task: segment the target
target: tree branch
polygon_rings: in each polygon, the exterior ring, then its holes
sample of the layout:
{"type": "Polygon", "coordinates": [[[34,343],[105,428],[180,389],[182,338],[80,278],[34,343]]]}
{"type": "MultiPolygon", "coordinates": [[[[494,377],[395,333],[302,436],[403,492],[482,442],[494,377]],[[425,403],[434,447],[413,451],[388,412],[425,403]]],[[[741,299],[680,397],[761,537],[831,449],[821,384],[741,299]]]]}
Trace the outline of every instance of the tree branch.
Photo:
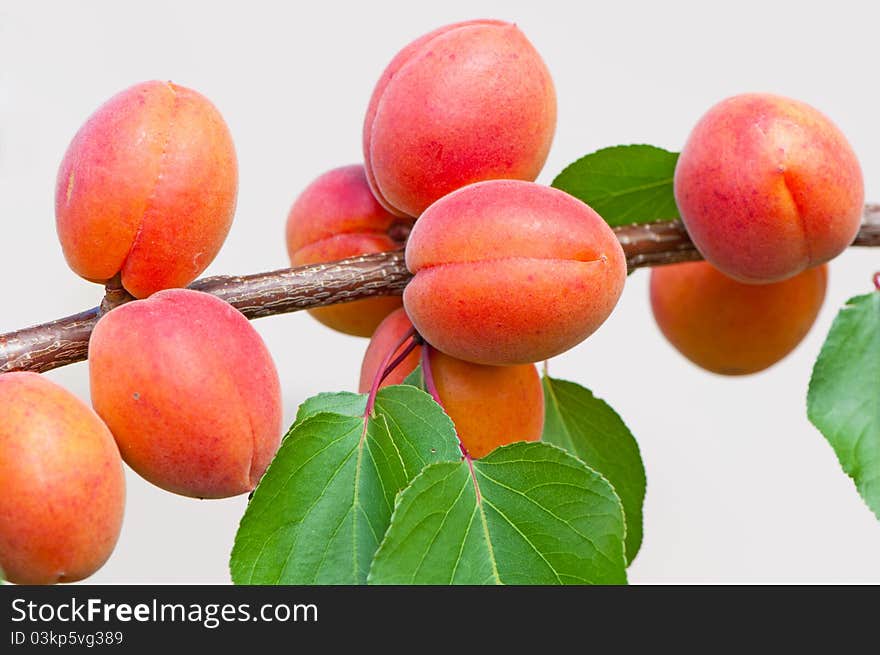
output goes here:
{"type": "MultiPolygon", "coordinates": [[[[372,297],[401,294],[411,276],[406,268],[402,250],[355,257],[332,263],[305,266],[243,276],[217,276],[197,280],[189,288],[212,294],[231,304],[249,319],[259,318],[372,297]]],[[[102,314],[133,299],[122,288],[117,277],[108,283],[105,297],[100,306],[81,313],[0,336],[0,373],[15,371],[43,372],[87,359],[90,332],[102,314]]],[[[664,221],[649,224],[620,226],[614,229],[626,255],[629,270],[702,259],[680,221],[664,221]]],[[[880,247],[880,205],[866,205],[863,223],[852,246],[880,247]]]]}

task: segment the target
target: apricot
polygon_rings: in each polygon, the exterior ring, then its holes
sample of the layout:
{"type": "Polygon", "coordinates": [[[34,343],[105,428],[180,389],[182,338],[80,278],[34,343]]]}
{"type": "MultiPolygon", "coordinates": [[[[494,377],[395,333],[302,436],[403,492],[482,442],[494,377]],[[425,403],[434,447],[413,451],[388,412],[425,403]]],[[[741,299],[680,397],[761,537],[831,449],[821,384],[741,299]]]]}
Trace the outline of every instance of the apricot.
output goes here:
{"type": "Polygon", "coordinates": [[[404,308],[418,331],[437,349],[459,359],[489,365],[506,365],[536,362],[568,350],[594,332],[611,313],[623,289],[626,276],[625,255],[611,228],[589,206],[562,191],[525,181],[499,180],[474,184],[454,192],[433,204],[416,222],[406,247],[406,263],[414,277],[404,290],[404,308]]]}
{"type": "MultiPolygon", "coordinates": [[[[459,437],[472,457],[480,458],[500,446],[517,441],[538,441],[543,431],[544,411],[543,390],[538,372],[534,364],[498,367],[476,364],[460,360],[432,349],[430,359],[433,378],[444,409],[455,425],[459,437]]],[[[366,351],[361,370],[359,389],[362,394],[368,392],[383,360],[412,326],[403,309],[398,309],[390,314],[378,327],[366,351]]],[[[422,348],[417,346],[386,379],[381,386],[400,384],[419,364],[422,348]]]]}
{"type": "Polygon", "coordinates": [[[67,150],[58,173],[55,202],[57,230],[66,260],[75,273],[89,280],[103,283],[120,273],[123,286],[135,297],[143,298],[159,290],[189,285],[212,261],[223,244],[231,225],[237,197],[237,166],[234,148],[227,126],[213,104],[197,92],[175,84],[154,81],[138,84],[115,95],[97,110],[78,131],[67,150]]]}
{"type": "Polygon", "coordinates": [[[400,215],[419,216],[431,203],[450,192],[468,184],[489,179],[536,179],[548,155],[556,125],[556,97],[552,79],[541,57],[521,31],[514,24],[493,20],[477,20],[444,26],[412,42],[396,55],[379,79],[368,106],[363,133],[363,147],[368,179],[377,198],[388,210],[400,215]]]}
{"type": "MultiPolygon", "coordinates": [[[[292,266],[330,262],[359,255],[394,250],[402,247],[413,220],[399,218],[388,212],[377,202],[371,191],[362,165],[351,165],[329,171],[312,182],[295,201],[289,212],[286,229],[287,245],[292,266]]],[[[400,297],[389,296],[360,300],[309,310],[312,316],[329,327],[351,335],[369,337],[385,316],[402,305],[400,297]]]]}
{"type": "Polygon", "coordinates": [[[93,411],[75,396],[46,378],[34,373],[15,372],[0,375],[0,567],[9,581],[20,584],[48,584],[77,581],[90,576],[106,562],[114,548],[121,529],[125,498],[125,483],[121,457],[110,431],[93,411]]]}
{"type": "Polygon", "coordinates": [[[767,94],[743,94],[721,101],[702,117],[690,135],[678,161],[674,178],[675,197],[683,220],[694,243],[707,261],[728,275],[744,282],[770,282],[782,280],[836,257],[852,242],[860,225],[864,200],[863,179],[858,159],[843,134],[826,116],[803,102],[767,94]]]}
{"type": "Polygon", "coordinates": [[[124,459],[140,476],[160,487],[179,494],[201,498],[225,498],[253,490],[279,445],[282,414],[280,386],[274,363],[260,336],[243,316],[230,305],[213,296],[190,290],[165,290],[148,298],[117,307],[101,318],[94,329],[89,346],[89,369],[93,407],[109,426],[124,459]]]}
{"type": "Polygon", "coordinates": [[[767,368],[783,358],[797,346],[812,326],[823,303],[827,280],[827,264],[811,268],[783,281],[759,285],[742,283],[725,275],[705,261],[655,267],[651,272],[650,291],[651,304],[656,322],[667,339],[687,358],[702,368],[724,375],[743,375],[757,372],[767,368]]]}

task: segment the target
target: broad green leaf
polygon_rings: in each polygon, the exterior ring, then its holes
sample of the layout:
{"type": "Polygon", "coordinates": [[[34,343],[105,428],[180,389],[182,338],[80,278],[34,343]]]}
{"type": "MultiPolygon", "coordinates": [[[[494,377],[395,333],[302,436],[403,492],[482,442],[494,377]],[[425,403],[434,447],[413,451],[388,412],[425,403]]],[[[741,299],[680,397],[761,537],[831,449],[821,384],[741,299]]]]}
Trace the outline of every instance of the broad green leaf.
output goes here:
{"type": "Polygon", "coordinates": [[[338,392],[336,393],[321,393],[306,400],[299,406],[294,425],[299,424],[307,418],[316,414],[326,412],[340,414],[345,416],[360,417],[364,414],[367,398],[366,394],[358,394],[350,392],[338,392]]]}
{"type": "Polygon", "coordinates": [[[643,506],[646,489],[646,475],[637,442],[618,414],[604,401],[595,397],[588,389],[571,382],[544,377],[545,421],[542,439],[567,450],[603,476],[612,484],[623,505],[626,521],[626,542],[627,560],[631,563],[638,552],[642,541],[643,521],[643,506]]]}
{"type": "Polygon", "coordinates": [[[673,193],[673,177],[678,154],[648,145],[626,145],[606,148],[585,156],[565,168],[552,182],[552,186],[567,192],[588,204],[611,226],[677,219],[679,215],[673,193]]]}
{"type": "Polygon", "coordinates": [[[428,467],[399,495],[390,526],[374,559],[369,576],[370,584],[617,584],[626,582],[623,512],[620,501],[607,481],[576,458],[549,444],[520,442],[496,449],[484,458],[474,461],[472,472],[467,461],[437,463],[428,467]]]}
{"type": "MultiPolygon", "coordinates": [[[[396,495],[429,463],[459,459],[459,451],[452,423],[427,394],[411,387],[391,386],[378,392],[373,418],[366,421],[361,416],[330,412],[312,413],[306,407],[302,420],[294,425],[253,495],[238,530],[230,562],[233,581],[238,584],[364,584],[370,563],[389,523],[396,495]]],[[[354,397],[351,404],[339,403],[334,406],[352,409],[354,397]]],[[[312,409],[323,401],[306,402],[312,409]]]]}
{"type": "Polygon", "coordinates": [[[424,383],[424,379],[422,373],[422,368],[420,364],[403,380],[402,384],[413,386],[420,389],[425,390],[424,383]]]}
{"type": "Polygon", "coordinates": [[[832,446],[845,472],[853,479],[860,494],[874,514],[880,519],[880,292],[875,292],[850,299],[837,315],[813,369],[807,397],[808,418],[821,432],[832,446]]]}

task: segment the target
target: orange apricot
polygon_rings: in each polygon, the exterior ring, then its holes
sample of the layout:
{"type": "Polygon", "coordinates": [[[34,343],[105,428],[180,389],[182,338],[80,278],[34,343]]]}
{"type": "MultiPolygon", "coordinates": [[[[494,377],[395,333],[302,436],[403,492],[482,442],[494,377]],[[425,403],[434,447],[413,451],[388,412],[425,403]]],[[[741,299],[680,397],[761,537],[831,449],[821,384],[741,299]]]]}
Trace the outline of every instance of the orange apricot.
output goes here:
{"type": "Polygon", "coordinates": [[[114,549],[121,529],[125,499],[125,479],[119,451],[108,428],[90,408],[71,393],[44,377],[34,373],[14,372],[0,375],[0,568],[9,581],[20,584],[50,584],[76,581],[90,576],[104,564],[114,549]]]}
{"type": "Polygon", "coordinates": [[[572,348],[598,329],[615,307],[626,278],[625,255],[612,229],[588,205],[562,191],[530,182],[499,180],[473,184],[452,193],[433,204],[416,222],[406,247],[406,263],[414,277],[404,290],[404,306],[415,327],[434,347],[451,356],[476,363],[498,365],[530,363],[543,360],[572,348]]]}
{"type": "Polygon", "coordinates": [[[797,346],[813,325],[824,300],[827,281],[827,264],[811,268],[781,282],[765,284],[746,284],[728,277],[705,261],[655,267],[651,272],[650,291],[651,304],[656,322],[665,336],[685,357],[706,370],[725,375],[743,375],[757,372],[767,368],[783,358],[797,346]]]}
{"type": "Polygon", "coordinates": [[[230,228],[236,203],[238,178],[236,156],[229,130],[215,106],[198,92],[172,83],[153,81],[135,85],[113,96],[94,113],[78,131],[67,150],[58,173],[55,201],[57,230],[67,262],[77,275],[102,284],[119,274],[125,290],[141,299],[159,290],[188,285],[214,260],[230,228]]]}
{"type": "MultiPolygon", "coordinates": [[[[359,255],[401,249],[413,220],[399,218],[388,212],[377,202],[369,188],[363,166],[351,165],[332,170],[319,177],[306,188],[291,207],[286,223],[286,240],[292,266],[331,262],[359,255]]],[[[402,305],[399,295],[358,300],[310,310],[311,315],[327,326],[347,334],[369,337],[385,316],[402,305]]]]}
{"type": "Polygon", "coordinates": [[[674,179],[675,199],[689,234],[704,258],[722,272],[740,281],[762,283],[782,280],[837,257],[853,240],[861,222],[864,198],[863,178],[859,162],[845,136],[827,117],[809,105],[789,98],[766,94],[742,94],[720,102],[702,117],[691,133],[677,163],[674,179]]]}
{"type": "Polygon", "coordinates": [[[368,178],[379,203],[398,215],[419,216],[432,202],[462,186],[489,179],[535,180],[546,160],[556,126],[556,94],[550,74],[537,51],[516,25],[495,20],[476,20],[444,26],[414,41],[398,53],[380,77],[370,101],[363,130],[363,148],[368,178]]]}
{"type": "Polygon", "coordinates": [[[201,498],[221,498],[248,492],[255,487],[279,445],[282,419],[280,383],[272,358],[256,330],[236,309],[216,297],[196,291],[175,289],[158,292],[149,298],[119,306],[101,318],[93,331],[89,347],[89,369],[93,407],[109,426],[125,461],[141,476],[160,487],[179,494],[201,498]]]}

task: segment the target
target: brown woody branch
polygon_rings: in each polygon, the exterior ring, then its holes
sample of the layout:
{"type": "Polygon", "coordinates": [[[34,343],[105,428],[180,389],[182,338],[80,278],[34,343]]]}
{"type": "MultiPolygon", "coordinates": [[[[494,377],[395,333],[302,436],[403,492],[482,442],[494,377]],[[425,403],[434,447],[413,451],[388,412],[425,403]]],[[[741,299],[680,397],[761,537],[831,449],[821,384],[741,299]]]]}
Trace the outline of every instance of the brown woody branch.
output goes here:
{"type": "MultiPolygon", "coordinates": [[[[377,296],[400,295],[412,275],[406,269],[402,250],[355,257],[332,263],[312,265],[244,276],[217,276],[197,280],[189,288],[213,294],[231,304],[249,319],[265,317],[377,296]]],[[[87,359],[90,332],[102,314],[131,299],[115,279],[110,281],[102,306],[51,322],[0,335],[0,373],[15,371],[43,372],[87,359]]],[[[665,221],[639,225],[628,225],[613,228],[626,254],[629,270],[697,260],[701,258],[680,221],[665,221]]],[[[862,226],[852,246],[880,247],[880,205],[866,205],[862,226]]]]}

